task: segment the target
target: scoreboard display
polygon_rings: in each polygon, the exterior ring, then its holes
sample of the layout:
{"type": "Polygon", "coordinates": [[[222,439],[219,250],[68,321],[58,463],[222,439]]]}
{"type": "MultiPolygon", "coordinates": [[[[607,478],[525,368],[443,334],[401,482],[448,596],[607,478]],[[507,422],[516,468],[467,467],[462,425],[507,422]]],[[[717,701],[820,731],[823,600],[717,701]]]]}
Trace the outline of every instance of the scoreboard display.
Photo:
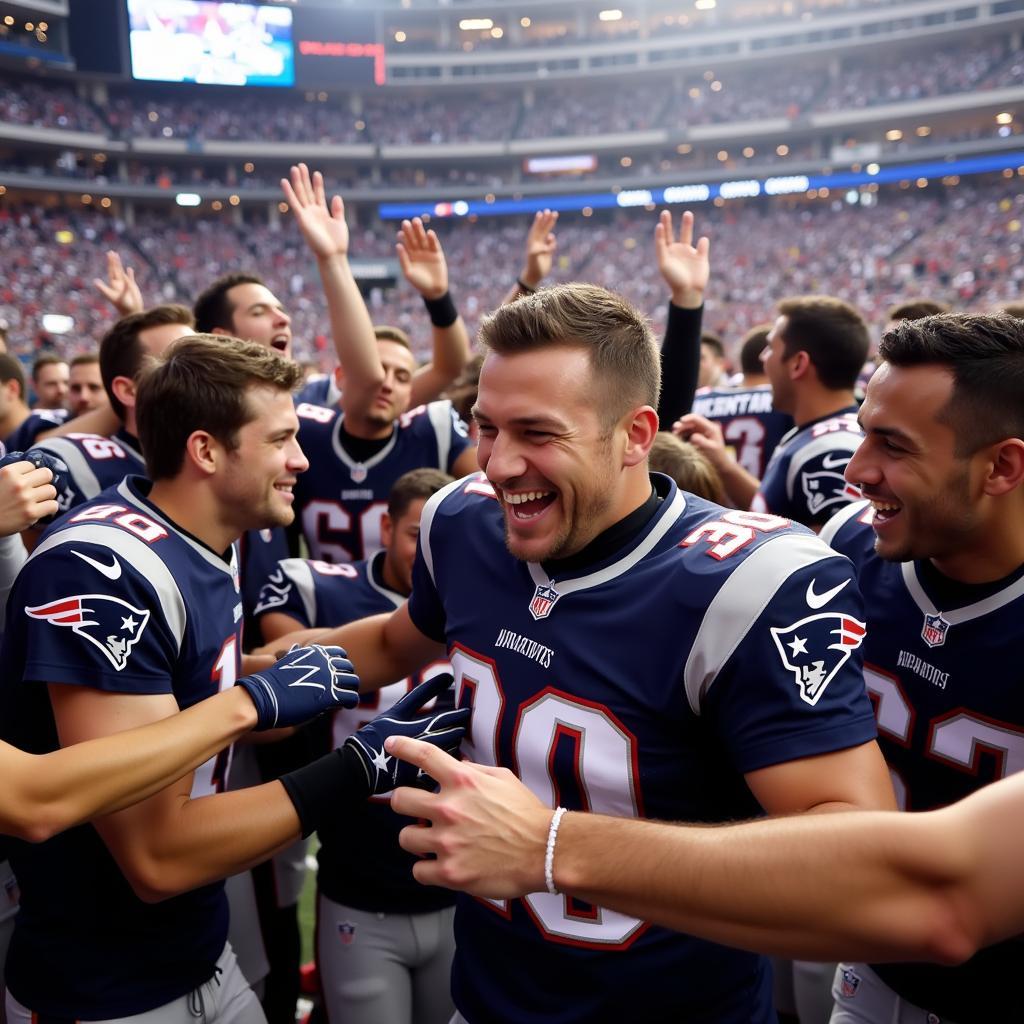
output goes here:
{"type": "Polygon", "coordinates": [[[294,39],[296,66],[296,84],[305,87],[317,87],[383,85],[385,80],[384,44],[377,39],[375,17],[371,11],[341,11],[323,8],[297,7],[294,11],[294,39]]]}

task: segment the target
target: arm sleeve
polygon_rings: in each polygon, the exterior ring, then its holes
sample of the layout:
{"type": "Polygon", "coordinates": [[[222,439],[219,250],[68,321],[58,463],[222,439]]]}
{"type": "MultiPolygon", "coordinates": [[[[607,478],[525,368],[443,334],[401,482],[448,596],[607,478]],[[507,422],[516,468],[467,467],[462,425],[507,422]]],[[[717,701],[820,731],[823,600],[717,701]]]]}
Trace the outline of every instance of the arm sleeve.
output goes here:
{"type": "Polygon", "coordinates": [[[873,710],[862,679],[862,644],[866,632],[863,604],[849,560],[834,555],[806,565],[785,579],[741,638],[706,692],[700,709],[722,741],[738,771],[745,773],[780,763],[858,746],[877,737],[873,710]]]}
{"type": "Polygon", "coordinates": [[[677,307],[669,302],[666,330],[661,351],[662,388],[657,412],[662,430],[669,430],[676,419],[690,411],[697,386],[699,373],[700,346],[703,306],[694,310],[677,307]]]}
{"type": "Polygon", "coordinates": [[[315,587],[308,562],[301,559],[284,559],[279,562],[260,587],[253,615],[257,618],[271,611],[281,612],[294,618],[306,628],[312,628],[316,620],[316,600],[315,587]]]}

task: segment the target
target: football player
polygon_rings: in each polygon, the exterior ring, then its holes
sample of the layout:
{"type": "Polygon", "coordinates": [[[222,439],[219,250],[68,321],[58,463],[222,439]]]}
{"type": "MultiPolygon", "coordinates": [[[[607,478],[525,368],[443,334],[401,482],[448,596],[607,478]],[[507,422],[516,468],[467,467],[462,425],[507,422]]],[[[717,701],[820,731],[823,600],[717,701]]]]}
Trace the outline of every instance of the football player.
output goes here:
{"type": "MultiPolygon", "coordinates": [[[[902,807],[920,811],[944,806],[1024,766],[1024,699],[1017,670],[1017,643],[1024,588],[1024,422],[1020,400],[1024,371],[1024,323],[1011,317],[946,314],[899,321],[881,340],[879,367],[870,381],[860,418],[867,436],[847,467],[847,477],[870,501],[840,512],[823,530],[822,538],[853,561],[868,611],[868,635],[865,642],[865,682],[876,704],[880,741],[902,807]]],[[[971,1023],[1014,1018],[1020,1001],[1013,974],[1021,942],[1012,940],[987,948],[956,970],[916,965],[841,964],[833,988],[836,1024],[890,1021],[899,1013],[971,1023]]]]}
{"type": "MultiPolygon", "coordinates": [[[[410,601],[403,607],[327,634],[345,637],[368,690],[447,654],[454,669],[458,705],[474,710],[464,752],[480,764],[513,766],[544,803],[626,815],[716,822],[756,814],[892,806],[893,799],[860,669],[863,611],[848,563],[806,530],[776,516],[733,511],[680,493],[669,479],[647,473],[647,453],[657,429],[658,352],[644,320],[623,301],[598,287],[569,284],[506,305],[484,321],[480,337],[487,347],[475,413],[480,429],[480,464],[487,477],[461,480],[431,498],[424,510],[410,601]]],[[[520,900],[457,903],[453,996],[460,1015],[471,1022],[664,1018],[748,1023],[772,1020],[770,972],[759,957],[660,929],[639,918],[563,896],[551,885],[520,900]]]]}
{"type": "MultiPolygon", "coordinates": [[[[234,684],[239,675],[241,607],[233,542],[245,529],[285,525],[292,519],[294,477],[305,468],[291,395],[301,371],[261,346],[194,336],[175,345],[138,385],[137,422],[151,479],[128,478],[53,524],[18,577],[9,602],[20,628],[5,635],[4,737],[35,754],[159,721],[234,684]]],[[[383,724],[370,723],[362,740],[279,781],[249,790],[223,793],[231,751],[222,752],[185,777],[130,808],[11,856],[23,896],[7,963],[7,1016],[26,1024],[36,1016],[107,1020],[158,1010],[161,1020],[189,1022],[199,1008],[207,1020],[263,1021],[262,1011],[238,970],[227,936],[227,906],[220,879],[256,863],[354,802],[395,783],[398,775],[378,771],[370,757],[390,730],[437,733],[439,742],[459,741],[460,720],[433,715],[422,726],[413,703],[435,696],[424,691],[383,724]]],[[[300,685],[352,692],[357,683],[346,662],[319,648],[296,651],[278,669],[300,685]]],[[[273,721],[272,688],[258,685],[273,721]]]]}
{"type": "Polygon", "coordinates": [[[772,388],[765,374],[761,356],[766,346],[770,327],[753,327],[742,343],[740,357],[743,379],[739,387],[700,389],[694,399],[692,412],[720,425],[725,445],[730,447],[739,466],[758,480],[762,479],[767,462],[781,439],[794,426],[790,415],[773,409],[772,388]]]}
{"type": "Polygon", "coordinates": [[[844,479],[843,470],[863,436],[856,420],[857,407],[853,389],[870,345],[867,325],[858,312],[843,301],[825,296],[807,296],[784,300],[762,355],[765,373],[771,384],[773,409],[791,415],[796,425],[778,443],[759,482],[727,451],[720,427],[693,414],[680,420],[681,434],[710,455],[737,507],[784,516],[818,530],[837,511],[860,496],[844,479]]]}

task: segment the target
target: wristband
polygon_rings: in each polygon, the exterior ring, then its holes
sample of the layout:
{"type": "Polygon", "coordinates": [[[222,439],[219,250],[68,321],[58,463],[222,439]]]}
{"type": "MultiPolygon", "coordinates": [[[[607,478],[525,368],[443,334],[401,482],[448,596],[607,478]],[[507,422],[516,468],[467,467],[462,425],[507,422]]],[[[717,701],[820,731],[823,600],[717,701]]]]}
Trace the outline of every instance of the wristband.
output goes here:
{"type": "Polygon", "coordinates": [[[365,771],[357,754],[346,748],[339,748],[303,767],[281,776],[280,780],[293,804],[300,821],[302,836],[307,837],[332,818],[339,818],[348,808],[366,800],[370,791],[365,771]]]}
{"type": "Polygon", "coordinates": [[[560,891],[555,887],[553,872],[553,865],[555,846],[559,827],[562,817],[566,812],[566,808],[560,806],[554,812],[550,823],[545,854],[544,871],[547,891],[551,894],[558,895],[560,891]]]}
{"type": "Polygon", "coordinates": [[[440,328],[450,327],[457,319],[459,314],[449,292],[447,290],[443,295],[435,299],[423,298],[424,303],[433,326],[440,328]]]}
{"type": "Polygon", "coordinates": [[[526,294],[536,294],[537,288],[530,286],[523,282],[521,276],[516,282],[518,288],[526,294]]]}

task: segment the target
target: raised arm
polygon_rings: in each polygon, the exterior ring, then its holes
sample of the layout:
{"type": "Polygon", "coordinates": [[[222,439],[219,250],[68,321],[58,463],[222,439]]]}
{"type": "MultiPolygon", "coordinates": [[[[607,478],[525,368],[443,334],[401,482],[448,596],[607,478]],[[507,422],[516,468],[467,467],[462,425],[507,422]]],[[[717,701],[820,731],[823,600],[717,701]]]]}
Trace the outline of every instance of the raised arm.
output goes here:
{"type": "Polygon", "coordinates": [[[550,272],[557,247],[557,238],[554,232],[559,212],[545,209],[537,212],[528,232],[525,247],[524,265],[515,283],[502,300],[502,305],[515,300],[523,295],[535,292],[541,285],[550,272]]]}
{"type": "MultiPolygon", "coordinates": [[[[1024,778],[1014,775],[944,810],[922,814],[864,811],[770,819],[721,827],[684,826],[571,812],[564,815],[557,829],[551,867],[554,887],[586,901],[725,944],[790,957],[818,959],[963,961],[981,947],[1024,930],[1024,885],[1019,872],[1024,853],[1024,778]]],[[[438,794],[402,788],[393,795],[392,806],[400,814],[428,819],[432,827],[412,825],[403,830],[400,843],[412,853],[437,855],[417,862],[413,871],[420,882],[461,889],[486,898],[509,898],[545,889],[545,857],[553,814],[507,770],[460,762],[405,738],[390,741],[385,748],[422,769],[441,784],[438,794]]]]}
{"type": "Polygon", "coordinates": [[[142,312],[145,307],[141,291],[135,279],[134,270],[130,267],[125,267],[118,252],[111,250],[106,253],[107,269],[107,279],[93,278],[93,284],[96,289],[114,308],[120,317],[142,312]]]}
{"type": "Polygon", "coordinates": [[[291,167],[290,179],[281,179],[282,190],[306,243],[316,259],[328,308],[331,330],[337,355],[345,376],[344,387],[349,400],[361,404],[372,400],[384,379],[384,371],[380,361],[372,323],[348,261],[349,232],[345,219],[344,204],[340,196],[334,196],[328,206],[322,174],[318,171],[311,175],[305,163],[291,167]]]}
{"type": "Polygon", "coordinates": [[[678,239],[674,235],[671,212],[663,210],[655,227],[654,248],[658,269],[669,290],[670,296],[665,337],[661,348],[662,388],[658,410],[659,420],[666,428],[691,408],[698,381],[704,296],[710,276],[709,239],[703,236],[693,245],[693,213],[685,211],[680,220],[678,239]]]}
{"type": "Polygon", "coordinates": [[[458,377],[470,359],[470,339],[464,323],[450,296],[448,270],[443,250],[434,229],[426,230],[419,217],[401,222],[396,249],[402,271],[406,279],[420,294],[424,301],[432,326],[432,361],[419,368],[413,378],[410,404],[414,407],[434,400],[458,377]]]}

